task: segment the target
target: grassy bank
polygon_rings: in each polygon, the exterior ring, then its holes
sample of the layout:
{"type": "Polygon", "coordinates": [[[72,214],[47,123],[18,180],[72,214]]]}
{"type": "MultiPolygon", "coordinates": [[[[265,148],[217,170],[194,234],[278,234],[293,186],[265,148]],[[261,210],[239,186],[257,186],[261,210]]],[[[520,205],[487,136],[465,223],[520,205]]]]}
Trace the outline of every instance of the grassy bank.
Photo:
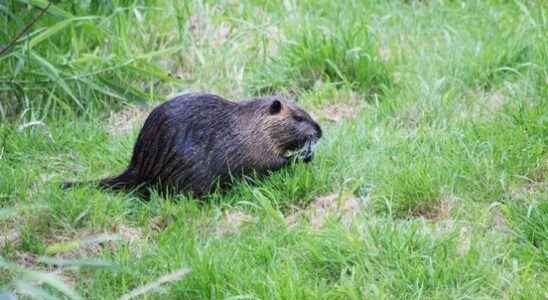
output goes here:
{"type": "MultiPolygon", "coordinates": [[[[263,299],[504,298],[545,299],[548,280],[548,8],[543,1],[418,1],[282,1],[219,1],[122,1],[109,4],[54,4],[0,60],[0,289],[39,294],[44,291],[58,296],[113,299],[182,267],[191,269],[183,278],[146,294],[148,298],[217,299],[263,299]],[[131,194],[102,192],[91,186],[65,191],[58,187],[62,180],[92,180],[124,170],[138,131],[151,106],[183,91],[208,91],[236,100],[267,93],[289,93],[318,118],[325,132],[314,163],[287,168],[260,182],[242,182],[224,194],[214,194],[201,203],[182,195],[141,201],[131,194]],[[60,280],[37,284],[46,274],[60,280]]],[[[5,45],[45,6],[45,1],[6,1],[0,4],[0,44],[5,45]]]]}

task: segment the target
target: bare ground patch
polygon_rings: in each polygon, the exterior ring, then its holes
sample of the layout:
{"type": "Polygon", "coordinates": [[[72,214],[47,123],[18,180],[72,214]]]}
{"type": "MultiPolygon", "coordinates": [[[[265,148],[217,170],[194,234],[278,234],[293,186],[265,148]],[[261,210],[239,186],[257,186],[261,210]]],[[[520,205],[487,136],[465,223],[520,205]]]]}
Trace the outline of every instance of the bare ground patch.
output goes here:
{"type": "Polygon", "coordinates": [[[215,227],[213,231],[215,235],[220,237],[223,236],[233,235],[239,233],[241,227],[246,223],[252,222],[256,219],[254,217],[248,214],[238,211],[232,212],[225,212],[225,213],[220,221],[215,227]]]}
{"type": "Polygon", "coordinates": [[[418,128],[423,117],[425,112],[425,109],[421,107],[416,103],[410,103],[407,108],[400,112],[396,113],[396,119],[404,125],[408,130],[412,136],[416,135],[417,128],[418,128]]]}
{"type": "MultiPolygon", "coordinates": [[[[444,235],[455,230],[459,226],[459,222],[453,218],[452,213],[456,209],[459,198],[449,191],[444,190],[441,195],[440,199],[436,202],[426,205],[421,206],[409,212],[409,218],[421,218],[430,224],[433,231],[436,235],[444,235]]],[[[470,247],[470,233],[469,229],[461,229],[459,236],[457,253],[466,253],[470,247]]]]}
{"type": "MultiPolygon", "coordinates": [[[[46,257],[65,260],[72,260],[85,259],[98,256],[105,250],[115,250],[122,244],[127,244],[131,246],[134,253],[137,257],[140,256],[140,251],[137,251],[136,245],[143,235],[140,229],[131,227],[124,225],[114,225],[112,231],[97,233],[92,233],[86,230],[81,231],[70,235],[61,235],[47,239],[43,242],[47,245],[45,252],[46,257]]],[[[20,251],[15,252],[15,261],[20,265],[28,267],[32,267],[38,264],[41,257],[35,253],[20,251]]]]}
{"type": "Polygon", "coordinates": [[[472,231],[470,227],[468,226],[464,226],[460,228],[459,237],[457,243],[457,250],[456,248],[457,255],[462,256],[466,255],[469,251],[471,247],[472,237],[472,231]]]}
{"type": "Polygon", "coordinates": [[[324,106],[318,111],[317,111],[312,115],[316,119],[324,120],[335,123],[340,123],[347,119],[352,119],[356,117],[361,111],[363,107],[363,99],[353,91],[345,92],[338,91],[335,96],[330,103],[324,106]]]}
{"type": "Polygon", "coordinates": [[[471,102],[467,103],[465,102],[459,105],[457,109],[459,118],[468,119],[492,118],[497,113],[502,110],[503,106],[508,102],[508,97],[502,90],[498,89],[491,90],[475,89],[468,93],[467,97],[471,98],[471,102]]]}
{"type": "Polygon", "coordinates": [[[429,205],[423,205],[416,208],[410,211],[410,217],[415,218],[420,217],[433,222],[448,220],[451,218],[451,212],[455,206],[456,202],[458,198],[450,192],[444,191],[438,201],[429,205]]]}
{"type": "Polygon", "coordinates": [[[153,217],[150,221],[148,228],[152,231],[159,232],[163,230],[168,226],[170,222],[169,219],[164,216],[160,216],[153,217]]]}
{"type": "Polygon", "coordinates": [[[322,228],[325,224],[329,217],[334,217],[339,218],[342,223],[346,226],[351,225],[353,217],[358,213],[362,205],[361,201],[350,193],[335,193],[320,197],[313,200],[306,208],[298,210],[285,218],[286,223],[290,226],[297,224],[302,219],[307,220],[313,228],[317,230],[322,228]]]}
{"type": "Polygon", "coordinates": [[[115,250],[122,244],[130,245],[132,251],[136,256],[140,256],[141,252],[137,245],[144,235],[140,228],[133,227],[126,225],[121,225],[115,224],[109,230],[100,232],[93,232],[86,230],[79,231],[69,235],[61,235],[45,241],[47,245],[46,253],[62,259],[70,259],[83,258],[93,256],[97,256],[105,250],[115,250]]]}
{"type": "MultiPolygon", "coordinates": [[[[108,231],[100,233],[94,233],[84,230],[70,235],[53,237],[49,240],[45,239],[46,248],[45,255],[39,255],[35,253],[23,251],[16,251],[11,259],[19,266],[29,270],[44,272],[48,274],[59,278],[70,285],[74,285],[81,280],[81,274],[78,270],[83,266],[94,267],[104,267],[111,266],[112,263],[98,258],[103,251],[108,250],[114,250],[124,243],[129,245],[133,255],[137,258],[141,256],[141,252],[137,247],[138,242],[142,237],[142,233],[140,229],[124,225],[115,225],[108,231]]],[[[31,284],[39,285],[43,282],[39,280],[31,284]]]]}
{"type": "Polygon", "coordinates": [[[2,229],[2,231],[0,234],[0,250],[10,244],[15,244],[19,243],[20,239],[20,236],[18,231],[14,228],[9,227],[5,229],[2,229]]]}
{"type": "Polygon", "coordinates": [[[503,214],[500,207],[500,203],[496,202],[493,202],[489,207],[489,225],[496,230],[503,233],[510,233],[510,230],[511,231],[506,219],[503,214]]]}
{"type": "Polygon", "coordinates": [[[41,205],[23,205],[19,203],[12,207],[6,210],[3,215],[0,215],[0,222],[0,245],[0,251],[4,248],[9,245],[18,245],[21,241],[21,234],[18,229],[19,227],[28,222],[27,215],[32,215],[37,214],[40,210],[48,209],[41,205]]]}
{"type": "Polygon", "coordinates": [[[521,200],[527,199],[530,198],[536,194],[548,189],[548,181],[544,180],[539,182],[537,181],[530,181],[524,185],[520,187],[511,190],[509,193],[512,199],[521,200]]]}
{"type": "Polygon", "coordinates": [[[130,106],[117,112],[111,112],[111,113],[105,125],[105,127],[108,133],[113,136],[124,135],[128,134],[137,126],[142,126],[147,116],[151,112],[155,105],[149,105],[145,106],[130,106]]]}
{"type": "Polygon", "coordinates": [[[340,104],[335,104],[325,107],[322,111],[324,118],[330,121],[335,123],[339,123],[345,119],[349,118],[353,118],[359,113],[360,109],[355,105],[342,103],[340,104]]]}
{"type": "Polygon", "coordinates": [[[450,212],[452,207],[450,202],[442,200],[437,203],[432,205],[422,205],[410,211],[410,217],[415,218],[423,218],[430,221],[436,221],[447,220],[450,216],[450,212]]]}

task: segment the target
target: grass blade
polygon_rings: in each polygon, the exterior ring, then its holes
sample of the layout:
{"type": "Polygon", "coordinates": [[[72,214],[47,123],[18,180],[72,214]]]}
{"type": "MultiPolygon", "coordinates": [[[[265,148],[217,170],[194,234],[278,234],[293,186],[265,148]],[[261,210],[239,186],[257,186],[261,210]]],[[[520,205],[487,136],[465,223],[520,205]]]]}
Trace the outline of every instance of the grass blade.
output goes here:
{"type": "Polygon", "coordinates": [[[87,20],[97,19],[99,17],[91,16],[87,16],[85,17],[77,17],[64,20],[50,27],[46,30],[37,35],[30,40],[28,44],[28,48],[32,48],[38,44],[64,29],[69,25],[74,22],[78,21],[87,20]]]}
{"type": "MultiPolygon", "coordinates": [[[[52,295],[47,291],[44,289],[31,284],[29,282],[21,281],[23,280],[19,280],[15,282],[15,287],[18,293],[29,296],[30,297],[34,299],[39,299],[54,300],[58,298],[53,295],[52,295]]],[[[2,299],[1,296],[0,299],[2,299]]]]}
{"type": "Polygon", "coordinates": [[[171,273],[163,276],[154,281],[137,288],[124,295],[119,298],[119,300],[128,300],[149,292],[159,287],[163,284],[179,280],[186,275],[192,271],[188,268],[183,268],[171,273]]]}
{"type": "MultiPolygon", "coordinates": [[[[73,16],[72,14],[60,8],[54,4],[50,4],[50,6],[48,10],[48,13],[59,17],[66,18],[72,18],[73,16]]],[[[43,0],[18,0],[19,2],[27,4],[41,8],[43,8],[47,6],[49,1],[43,0]]]]}
{"type": "Polygon", "coordinates": [[[34,52],[33,51],[31,55],[35,62],[37,62],[45,70],[48,77],[59,85],[63,89],[65,93],[69,95],[69,96],[80,109],[85,110],[82,104],[76,97],[72,92],[70,88],[66,82],[62,78],[59,73],[60,73],[55,67],[46,60],[34,52]]]}
{"type": "Polygon", "coordinates": [[[112,241],[120,240],[122,238],[118,235],[106,234],[102,234],[93,236],[82,239],[65,242],[58,243],[48,246],[44,252],[48,255],[52,255],[65,252],[71,251],[79,248],[83,246],[112,241]]]}
{"type": "Polygon", "coordinates": [[[60,267],[91,267],[95,268],[104,267],[110,267],[114,266],[112,263],[105,260],[97,259],[63,259],[52,257],[40,257],[37,261],[44,264],[53,265],[60,267]]]}
{"type": "Polygon", "coordinates": [[[29,279],[32,280],[49,285],[65,295],[66,296],[71,299],[78,300],[83,299],[72,287],[65,283],[62,279],[55,275],[51,273],[47,273],[35,271],[24,271],[24,276],[29,279]]]}
{"type": "Polygon", "coordinates": [[[124,95],[124,98],[131,100],[138,103],[143,104],[146,102],[147,95],[143,92],[137,88],[128,83],[123,85],[121,83],[123,82],[117,82],[114,80],[107,79],[107,78],[99,75],[98,81],[107,86],[119,94],[124,95]]]}

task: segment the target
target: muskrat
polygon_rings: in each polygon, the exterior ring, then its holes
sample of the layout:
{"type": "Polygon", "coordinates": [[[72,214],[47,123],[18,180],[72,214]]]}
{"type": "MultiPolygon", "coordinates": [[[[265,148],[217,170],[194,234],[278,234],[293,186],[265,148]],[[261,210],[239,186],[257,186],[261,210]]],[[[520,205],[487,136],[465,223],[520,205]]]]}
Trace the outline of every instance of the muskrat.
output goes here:
{"type": "MultiPolygon", "coordinates": [[[[110,189],[141,190],[148,187],[154,187],[177,193],[188,193],[198,197],[208,194],[216,186],[224,187],[229,186],[233,179],[248,175],[266,175],[287,165],[293,161],[311,162],[314,152],[314,146],[323,134],[318,124],[308,113],[293,102],[277,96],[268,96],[241,102],[233,102],[216,95],[192,93],[175,97],[156,107],[147,118],[138,136],[129,165],[120,175],[103,179],[98,182],[99,187],[110,189]]],[[[70,187],[75,183],[66,183],[63,187],[70,187]]]]}

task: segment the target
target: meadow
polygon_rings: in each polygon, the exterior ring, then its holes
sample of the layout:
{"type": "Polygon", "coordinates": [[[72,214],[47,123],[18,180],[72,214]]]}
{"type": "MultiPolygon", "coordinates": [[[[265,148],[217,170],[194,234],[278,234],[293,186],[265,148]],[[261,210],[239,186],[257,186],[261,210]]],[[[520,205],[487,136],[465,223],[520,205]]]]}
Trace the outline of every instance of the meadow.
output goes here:
{"type": "Polygon", "coordinates": [[[179,0],[167,1],[88,1],[0,0],[0,79],[0,299],[18,296],[42,299],[104,299],[133,298],[141,287],[141,299],[548,299],[548,2],[516,0],[346,1],[179,0]],[[93,180],[118,173],[126,167],[139,129],[151,108],[175,95],[198,91],[215,93],[236,101],[274,93],[290,96],[314,115],[325,131],[313,163],[293,165],[263,180],[244,179],[225,193],[214,193],[201,201],[182,195],[158,195],[145,202],[134,194],[103,191],[89,185],[63,191],[59,184],[65,180],[93,180]]]}

